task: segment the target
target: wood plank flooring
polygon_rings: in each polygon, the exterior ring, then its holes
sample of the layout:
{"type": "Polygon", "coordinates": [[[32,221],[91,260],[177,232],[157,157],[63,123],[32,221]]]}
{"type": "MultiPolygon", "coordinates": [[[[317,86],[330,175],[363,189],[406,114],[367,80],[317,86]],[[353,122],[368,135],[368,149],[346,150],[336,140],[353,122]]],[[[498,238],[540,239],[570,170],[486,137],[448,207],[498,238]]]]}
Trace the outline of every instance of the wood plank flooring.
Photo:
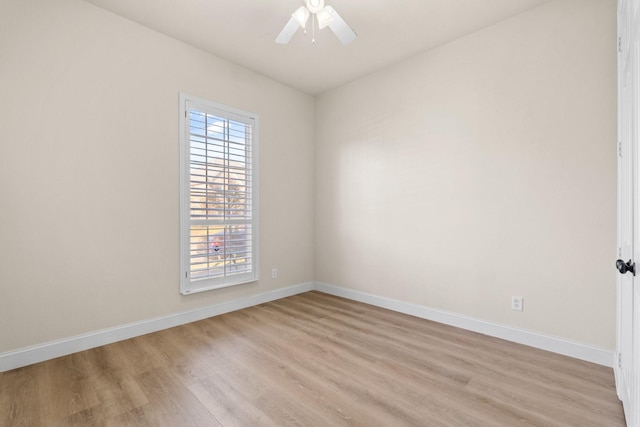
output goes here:
{"type": "Polygon", "coordinates": [[[612,369],[320,293],[311,292],[52,360],[0,374],[0,426],[60,426],[77,425],[116,426],[282,426],[289,425],[326,426],[625,426],[622,408],[616,396],[612,369]]]}

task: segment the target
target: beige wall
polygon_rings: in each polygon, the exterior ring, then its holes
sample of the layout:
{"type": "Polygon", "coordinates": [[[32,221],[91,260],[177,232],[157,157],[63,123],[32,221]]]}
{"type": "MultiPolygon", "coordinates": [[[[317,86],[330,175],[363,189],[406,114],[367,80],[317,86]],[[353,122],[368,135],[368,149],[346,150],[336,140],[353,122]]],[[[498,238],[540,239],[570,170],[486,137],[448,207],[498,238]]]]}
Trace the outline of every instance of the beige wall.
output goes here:
{"type": "Polygon", "coordinates": [[[615,0],[555,1],[319,96],[316,106],[316,280],[322,282],[610,349],[615,347],[616,168],[615,0]],[[524,313],[510,310],[511,295],[524,296],[524,313]]]}
{"type": "Polygon", "coordinates": [[[109,327],[175,313],[313,280],[313,98],[77,0],[4,0],[0,17],[0,334],[0,352],[7,351],[109,327]],[[179,294],[179,129],[179,91],[256,113],[260,116],[261,265],[263,281],[184,297],[179,294]],[[271,280],[270,267],[279,267],[279,279],[271,280]]]}

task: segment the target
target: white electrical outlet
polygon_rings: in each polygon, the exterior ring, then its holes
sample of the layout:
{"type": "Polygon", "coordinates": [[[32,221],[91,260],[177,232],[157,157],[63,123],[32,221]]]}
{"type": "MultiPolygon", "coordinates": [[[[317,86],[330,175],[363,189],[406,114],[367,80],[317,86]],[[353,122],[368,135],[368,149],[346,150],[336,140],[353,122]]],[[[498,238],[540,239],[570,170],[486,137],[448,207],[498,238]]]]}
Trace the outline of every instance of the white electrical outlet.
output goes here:
{"type": "Polygon", "coordinates": [[[272,271],[272,279],[274,279],[278,277],[278,270],[277,268],[273,268],[272,271]]]}
{"type": "Polygon", "coordinates": [[[511,306],[512,310],[519,311],[523,311],[523,297],[516,296],[512,296],[511,302],[511,306]]]}

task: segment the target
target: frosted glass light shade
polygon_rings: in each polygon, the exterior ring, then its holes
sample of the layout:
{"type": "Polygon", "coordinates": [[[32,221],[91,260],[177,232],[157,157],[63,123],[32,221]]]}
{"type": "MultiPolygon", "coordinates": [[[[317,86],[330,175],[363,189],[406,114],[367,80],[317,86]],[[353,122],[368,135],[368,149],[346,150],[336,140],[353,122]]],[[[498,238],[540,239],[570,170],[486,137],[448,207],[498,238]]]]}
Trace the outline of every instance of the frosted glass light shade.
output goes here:
{"type": "Polygon", "coordinates": [[[300,24],[300,26],[304,28],[306,27],[306,23],[309,17],[310,13],[308,9],[304,6],[300,6],[292,15],[296,21],[300,24]]]}
{"type": "Polygon", "coordinates": [[[316,14],[318,22],[319,28],[321,29],[329,25],[333,20],[333,16],[327,10],[327,8],[324,8],[321,10],[316,14]]]}

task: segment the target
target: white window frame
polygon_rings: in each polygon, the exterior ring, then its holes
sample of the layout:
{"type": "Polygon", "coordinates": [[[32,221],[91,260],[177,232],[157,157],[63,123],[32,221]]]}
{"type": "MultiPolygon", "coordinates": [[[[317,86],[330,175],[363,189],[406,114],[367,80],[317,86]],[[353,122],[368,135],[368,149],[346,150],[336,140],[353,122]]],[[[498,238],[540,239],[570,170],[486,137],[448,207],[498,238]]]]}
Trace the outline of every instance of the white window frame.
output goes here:
{"type": "Polygon", "coordinates": [[[252,282],[259,280],[259,223],[258,210],[259,204],[258,193],[258,148],[259,120],[258,115],[182,93],[180,93],[180,293],[184,295],[252,282]],[[191,147],[189,111],[193,109],[227,119],[250,124],[252,129],[251,138],[251,214],[250,222],[251,230],[251,269],[248,273],[238,274],[226,274],[226,269],[223,277],[205,278],[191,278],[191,228],[197,221],[191,219],[191,147]]]}

